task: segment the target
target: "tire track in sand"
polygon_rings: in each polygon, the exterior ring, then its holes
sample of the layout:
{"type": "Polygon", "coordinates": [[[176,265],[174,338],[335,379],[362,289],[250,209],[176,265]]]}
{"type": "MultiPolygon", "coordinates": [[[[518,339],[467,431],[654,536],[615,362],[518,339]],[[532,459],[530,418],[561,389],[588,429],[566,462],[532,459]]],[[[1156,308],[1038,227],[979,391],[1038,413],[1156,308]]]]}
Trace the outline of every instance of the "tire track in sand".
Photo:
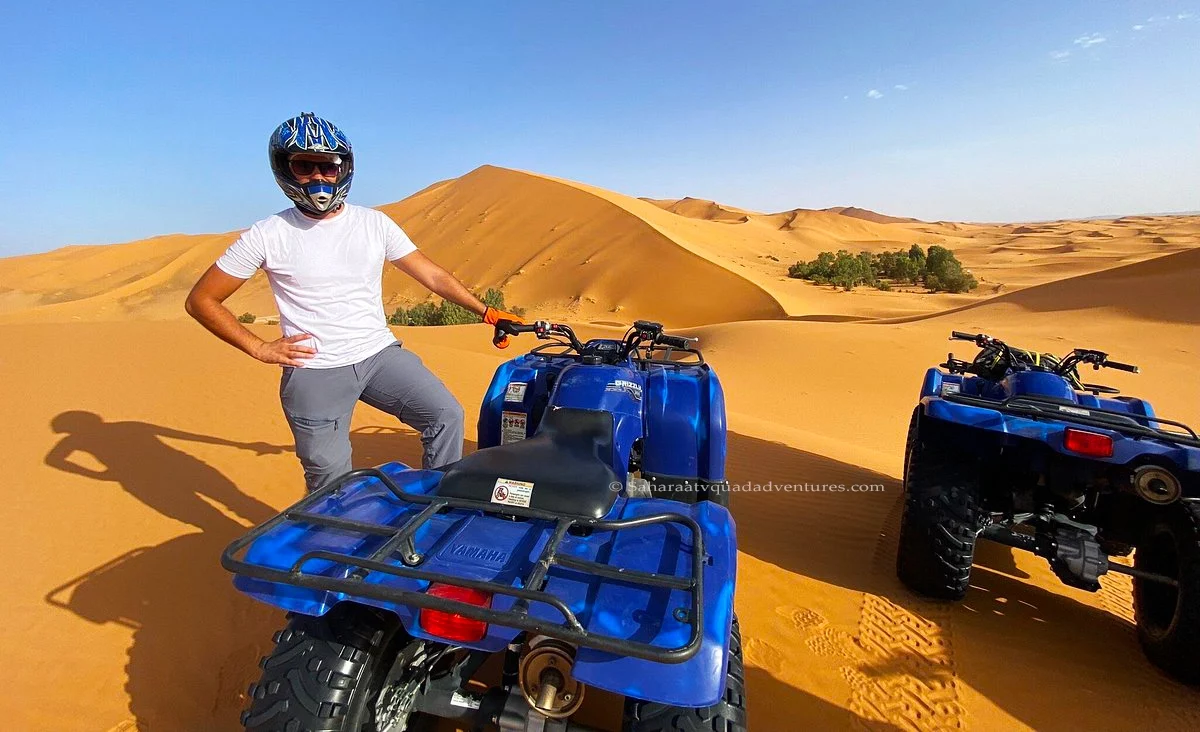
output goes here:
{"type": "MultiPolygon", "coordinates": [[[[959,697],[953,654],[950,610],[945,604],[921,601],[907,595],[904,606],[877,594],[864,593],[855,644],[862,654],[863,662],[842,668],[843,674],[851,686],[850,708],[870,725],[871,721],[891,724],[906,730],[955,730],[964,728],[966,714],[959,697]]],[[[880,584],[895,584],[894,571],[896,544],[903,505],[902,494],[897,496],[880,532],[872,563],[872,573],[880,584]]]]}
{"type": "MultiPolygon", "coordinates": [[[[805,638],[805,644],[815,655],[841,663],[840,671],[850,688],[849,710],[855,713],[858,727],[866,729],[898,729],[922,732],[929,730],[964,730],[966,713],[960,701],[953,661],[949,609],[938,604],[913,600],[901,605],[882,595],[863,593],[856,631],[853,635],[830,624],[826,618],[810,608],[781,606],[776,612],[787,619],[805,638]]],[[[894,584],[895,535],[898,528],[901,505],[898,501],[885,522],[870,565],[877,585],[894,584]]]]}

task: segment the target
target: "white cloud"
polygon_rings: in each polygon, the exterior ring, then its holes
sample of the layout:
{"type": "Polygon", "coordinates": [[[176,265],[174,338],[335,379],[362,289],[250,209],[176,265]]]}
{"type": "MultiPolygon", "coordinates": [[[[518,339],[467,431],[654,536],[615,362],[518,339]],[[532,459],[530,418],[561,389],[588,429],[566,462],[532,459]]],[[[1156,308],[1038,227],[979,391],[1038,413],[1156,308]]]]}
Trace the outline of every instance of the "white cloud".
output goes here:
{"type": "Polygon", "coordinates": [[[1183,13],[1176,15],[1176,20],[1184,20],[1189,19],[1193,17],[1193,13],[1183,13]]]}
{"type": "Polygon", "coordinates": [[[1099,33],[1093,33],[1091,34],[1082,36],[1074,40],[1074,44],[1084,48],[1086,48],[1106,42],[1107,38],[1099,33]]]}
{"type": "Polygon", "coordinates": [[[884,95],[876,89],[872,89],[867,92],[866,96],[872,99],[879,99],[884,95]]]}
{"type": "Polygon", "coordinates": [[[896,84],[898,85],[894,85],[894,89],[898,91],[906,91],[910,88],[907,85],[903,84],[896,84]]]}
{"type": "Polygon", "coordinates": [[[1054,51],[1050,53],[1051,58],[1055,60],[1062,60],[1070,56],[1070,51],[1054,51]]]}
{"type": "Polygon", "coordinates": [[[1144,25],[1139,24],[1137,25],[1132,26],[1132,30],[1136,31],[1140,31],[1144,29],[1144,25]]]}
{"type": "Polygon", "coordinates": [[[845,100],[849,100],[850,97],[847,95],[842,98],[845,100]]]}
{"type": "Polygon", "coordinates": [[[1145,21],[1148,23],[1162,22],[1171,20],[1171,16],[1152,16],[1145,21]]]}

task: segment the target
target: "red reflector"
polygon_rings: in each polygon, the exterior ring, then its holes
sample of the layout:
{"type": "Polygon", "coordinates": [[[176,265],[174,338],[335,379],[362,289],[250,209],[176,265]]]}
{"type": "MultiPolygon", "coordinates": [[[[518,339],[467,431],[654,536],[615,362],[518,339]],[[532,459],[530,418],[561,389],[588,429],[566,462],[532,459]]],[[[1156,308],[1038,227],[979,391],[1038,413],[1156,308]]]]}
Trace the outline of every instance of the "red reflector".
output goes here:
{"type": "Polygon", "coordinates": [[[1064,446],[1067,450],[1092,457],[1111,457],[1113,453],[1113,440],[1109,436],[1068,428],[1064,432],[1064,446]]]}
{"type": "MultiPolygon", "coordinates": [[[[456,614],[425,608],[420,610],[419,619],[420,627],[428,633],[449,640],[464,642],[475,642],[485,638],[489,624],[485,622],[469,618],[456,614]]],[[[432,584],[427,591],[427,595],[463,602],[482,607],[490,606],[491,594],[480,590],[450,585],[432,584]]]]}

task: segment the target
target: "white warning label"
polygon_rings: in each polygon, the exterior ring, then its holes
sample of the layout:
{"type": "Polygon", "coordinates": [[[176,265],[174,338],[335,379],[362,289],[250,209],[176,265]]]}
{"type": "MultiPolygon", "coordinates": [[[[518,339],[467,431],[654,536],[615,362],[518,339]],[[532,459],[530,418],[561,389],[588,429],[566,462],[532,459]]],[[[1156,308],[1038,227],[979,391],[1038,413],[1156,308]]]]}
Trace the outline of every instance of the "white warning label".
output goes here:
{"type": "Polygon", "coordinates": [[[528,383],[522,382],[510,382],[507,386],[505,397],[505,401],[510,402],[523,402],[528,383]]]}
{"type": "Polygon", "coordinates": [[[527,421],[527,417],[526,413],[502,411],[501,428],[501,444],[506,444],[526,439],[527,421]]]}
{"type": "Polygon", "coordinates": [[[451,700],[451,705],[472,709],[479,709],[481,703],[481,699],[473,696],[465,696],[456,690],[452,695],[451,700]]]}
{"type": "Polygon", "coordinates": [[[490,502],[514,506],[529,507],[534,484],[530,482],[517,481],[504,478],[497,478],[490,502]]]}

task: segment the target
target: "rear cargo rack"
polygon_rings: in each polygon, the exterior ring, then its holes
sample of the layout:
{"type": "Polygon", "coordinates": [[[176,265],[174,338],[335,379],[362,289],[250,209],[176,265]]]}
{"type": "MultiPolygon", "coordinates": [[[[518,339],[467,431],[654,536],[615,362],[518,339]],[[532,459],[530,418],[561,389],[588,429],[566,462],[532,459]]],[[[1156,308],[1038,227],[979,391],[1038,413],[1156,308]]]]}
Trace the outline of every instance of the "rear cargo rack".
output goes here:
{"type": "Polygon", "coordinates": [[[941,395],[946,401],[990,409],[1034,419],[1051,419],[1059,421],[1066,421],[1118,431],[1126,435],[1164,440],[1189,446],[1200,447],[1200,436],[1190,427],[1182,422],[1157,417],[1141,416],[1107,409],[1088,407],[1053,399],[1025,395],[996,400],[964,395],[959,392],[941,395]],[[1164,427],[1154,427],[1150,424],[1158,424],[1164,427]]]}
{"type": "Polygon", "coordinates": [[[231,543],[222,553],[221,564],[226,570],[246,577],[313,590],[347,594],[373,600],[447,612],[555,638],[602,651],[664,663],[681,663],[693,657],[701,646],[703,622],[703,569],[705,562],[703,535],[694,518],[676,513],[660,513],[613,521],[559,515],[547,511],[473,500],[405,492],[376,467],[353,470],[231,543]],[[467,509],[490,515],[517,516],[554,523],[553,533],[527,575],[519,579],[521,586],[460,578],[417,568],[422,560],[414,548],[415,531],[437,514],[446,509],[467,509]],[[650,589],[689,590],[691,606],[686,613],[674,612],[674,618],[690,627],[687,644],[672,648],[589,632],[561,599],[540,589],[552,565],[650,589]],[[617,531],[663,523],[681,524],[692,533],[691,578],[632,570],[558,554],[563,539],[574,526],[599,531],[617,531]],[[254,541],[285,522],[307,523],[387,539],[366,558],[322,550],[307,551],[287,571],[251,564],[238,556],[254,541]],[[425,504],[426,508],[398,526],[320,515],[309,510],[321,500],[342,490],[348,482],[361,478],[373,478],[381,482],[395,498],[406,503],[425,504]],[[501,610],[363,581],[372,572],[399,577],[453,585],[518,598],[511,610],[501,610]],[[302,567],[315,559],[335,562],[353,570],[345,579],[305,573],[302,567]],[[537,602],[553,607],[564,618],[560,624],[528,615],[529,603],[537,602]],[[407,567],[386,563],[397,554],[407,567]]]}

